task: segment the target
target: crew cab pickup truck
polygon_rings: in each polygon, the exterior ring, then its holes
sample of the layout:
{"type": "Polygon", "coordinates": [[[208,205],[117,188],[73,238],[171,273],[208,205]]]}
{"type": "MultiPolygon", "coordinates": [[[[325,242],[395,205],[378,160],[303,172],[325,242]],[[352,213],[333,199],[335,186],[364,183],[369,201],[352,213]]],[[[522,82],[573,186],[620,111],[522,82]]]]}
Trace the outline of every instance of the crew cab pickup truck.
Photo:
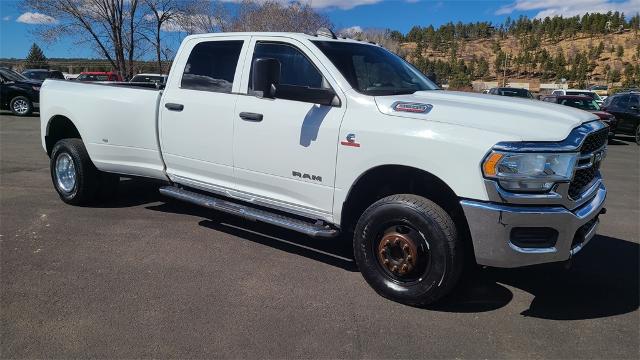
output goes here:
{"type": "Polygon", "coordinates": [[[607,194],[598,167],[605,156],[608,128],[596,115],[566,106],[497,96],[442,91],[411,65],[378,45],[321,34],[315,36],[289,33],[225,33],[186,36],[177,54],[164,89],[126,84],[92,84],[46,79],[41,91],[41,143],[50,158],[53,185],[64,202],[77,205],[91,204],[112,191],[121,175],[164,180],[160,191],[163,195],[260,222],[287,228],[319,239],[338,236],[353,242],[355,260],[366,281],[380,294],[396,301],[417,306],[431,303],[445,296],[458,283],[464,263],[506,268],[565,261],[580,251],[595,234],[607,194]]]}

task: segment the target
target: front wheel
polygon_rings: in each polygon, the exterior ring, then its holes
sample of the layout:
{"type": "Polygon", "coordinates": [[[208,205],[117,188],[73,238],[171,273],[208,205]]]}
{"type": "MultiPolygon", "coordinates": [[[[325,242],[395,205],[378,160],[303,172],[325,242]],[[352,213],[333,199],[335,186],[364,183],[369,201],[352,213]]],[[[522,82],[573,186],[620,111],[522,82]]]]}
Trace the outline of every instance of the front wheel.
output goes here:
{"type": "Polygon", "coordinates": [[[635,132],[635,141],[637,145],[640,145],[640,125],[639,123],[636,127],[635,132]]]}
{"type": "Polygon", "coordinates": [[[416,306],[423,306],[435,302],[450,292],[458,281],[463,267],[463,251],[454,222],[445,210],[426,198],[408,194],[400,194],[384,198],[371,205],[359,219],[354,236],[354,255],[363,276],[372,288],[381,295],[394,301],[416,306]]]}
{"type": "Polygon", "coordinates": [[[31,101],[27,97],[23,96],[17,96],[10,101],[10,109],[14,115],[19,116],[25,116],[30,115],[33,111],[33,105],[31,101]]]}

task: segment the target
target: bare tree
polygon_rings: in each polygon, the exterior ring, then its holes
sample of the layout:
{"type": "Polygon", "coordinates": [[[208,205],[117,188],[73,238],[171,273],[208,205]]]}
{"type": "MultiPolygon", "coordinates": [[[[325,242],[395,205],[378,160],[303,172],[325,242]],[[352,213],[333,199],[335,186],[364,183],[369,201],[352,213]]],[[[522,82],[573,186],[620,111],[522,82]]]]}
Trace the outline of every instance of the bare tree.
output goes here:
{"type": "Polygon", "coordinates": [[[150,14],[145,14],[144,19],[149,20],[153,25],[152,35],[148,35],[143,32],[141,35],[155,48],[158,73],[163,74],[162,59],[163,52],[161,35],[164,28],[174,20],[179,13],[178,2],[177,0],[143,0],[146,7],[150,12],[150,14]]]}
{"type": "Polygon", "coordinates": [[[138,15],[138,0],[23,0],[22,7],[55,18],[57,23],[40,28],[37,32],[44,40],[54,41],[63,36],[73,37],[77,43],[91,43],[99,54],[105,57],[116,70],[123,76],[131,76],[133,62],[136,55],[136,28],[139,22],[138,15]]]}
{"type": "Polygon", "coordinates": [[[231,30],[236,31],[294,32],[311,33],[315,33],[319,28],[324,27],[330,28],[332,25],[329,19],[316,11],[307,3],[294,2],[284,5],[280,2],[272,0],[268,0],[264,2],[257,2],[253,0],[245,0],[240,3],[238,11],[231,24],[231,30]]]}
{"type": "Polygon", "coordinates": [[[229,13],[222,3],[217,1],[203,0],[182,0],[180,8],[172,21],[172,25],[189,34],[222,32],[229,31],[230,17],[229,13]]]}

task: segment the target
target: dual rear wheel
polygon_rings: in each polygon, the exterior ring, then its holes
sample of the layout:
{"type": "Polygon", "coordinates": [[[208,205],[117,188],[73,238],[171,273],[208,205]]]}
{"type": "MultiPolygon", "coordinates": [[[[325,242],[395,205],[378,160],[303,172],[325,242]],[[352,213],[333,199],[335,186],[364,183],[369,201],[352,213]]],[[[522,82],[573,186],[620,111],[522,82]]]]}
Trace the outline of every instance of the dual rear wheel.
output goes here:
{"type": "Polygon", "coordinates": [[[51,153],[50,170],[53,183],[56,190],[62,200],[66,203],[74,205],[89,205],[97,200],[104,199],[112,195],[116,191],[119,180],[119,176],[102,172],[95,168],[88,154],[84,145],[80,139],[71,138],[58,141],[54,146],[51,153]]]}

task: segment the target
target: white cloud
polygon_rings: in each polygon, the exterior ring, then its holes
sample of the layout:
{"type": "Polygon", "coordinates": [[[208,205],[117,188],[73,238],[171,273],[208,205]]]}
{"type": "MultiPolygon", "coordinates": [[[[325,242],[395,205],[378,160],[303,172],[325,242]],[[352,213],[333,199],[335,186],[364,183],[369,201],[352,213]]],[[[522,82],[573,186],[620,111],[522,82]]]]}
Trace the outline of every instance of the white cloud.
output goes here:
{"type": "Polygon", "coordinates": [[[640,0],[625,0],[621,1],[603,0],[518,0],[508,5],[503,6],[496,11],[496,15],[501,15],[513,13],[515,11],[539,11],[534,17],[539,18],[558,16],[563,16],[568,17],[588,13],[605,13],[609,11],[618,11],[623,12],[628,15],[634,15],[640,11],[640,0]]]}
{"type": "MultiPolygon", "coordinates": [[[[311,7],[316,8],[338,8],[347,10],[361,5],[368,5],[378,3],[384,0],[300,0],[301,3],[308,3],[311,7]]],[[[229,2],[238,3],[243,0],[221,0],[224,2],[229,2]]],[[[290,3],[291,0],[277,0],[283,3],[290,3]]],[[[260,2],[263,2],[267,0],[257,0],[260,2]]],[[[408,1],[414,2],[417,0],[409,0],[408,1]]]]}
{"type": "Polygon", "coordinates": [[[50,16],[43,14],[39,13],[25,12],[19,16],[16,20],[16,22],[28,24],[45,24],[49,25],[58,23],[56,19],[50,16]]]}

